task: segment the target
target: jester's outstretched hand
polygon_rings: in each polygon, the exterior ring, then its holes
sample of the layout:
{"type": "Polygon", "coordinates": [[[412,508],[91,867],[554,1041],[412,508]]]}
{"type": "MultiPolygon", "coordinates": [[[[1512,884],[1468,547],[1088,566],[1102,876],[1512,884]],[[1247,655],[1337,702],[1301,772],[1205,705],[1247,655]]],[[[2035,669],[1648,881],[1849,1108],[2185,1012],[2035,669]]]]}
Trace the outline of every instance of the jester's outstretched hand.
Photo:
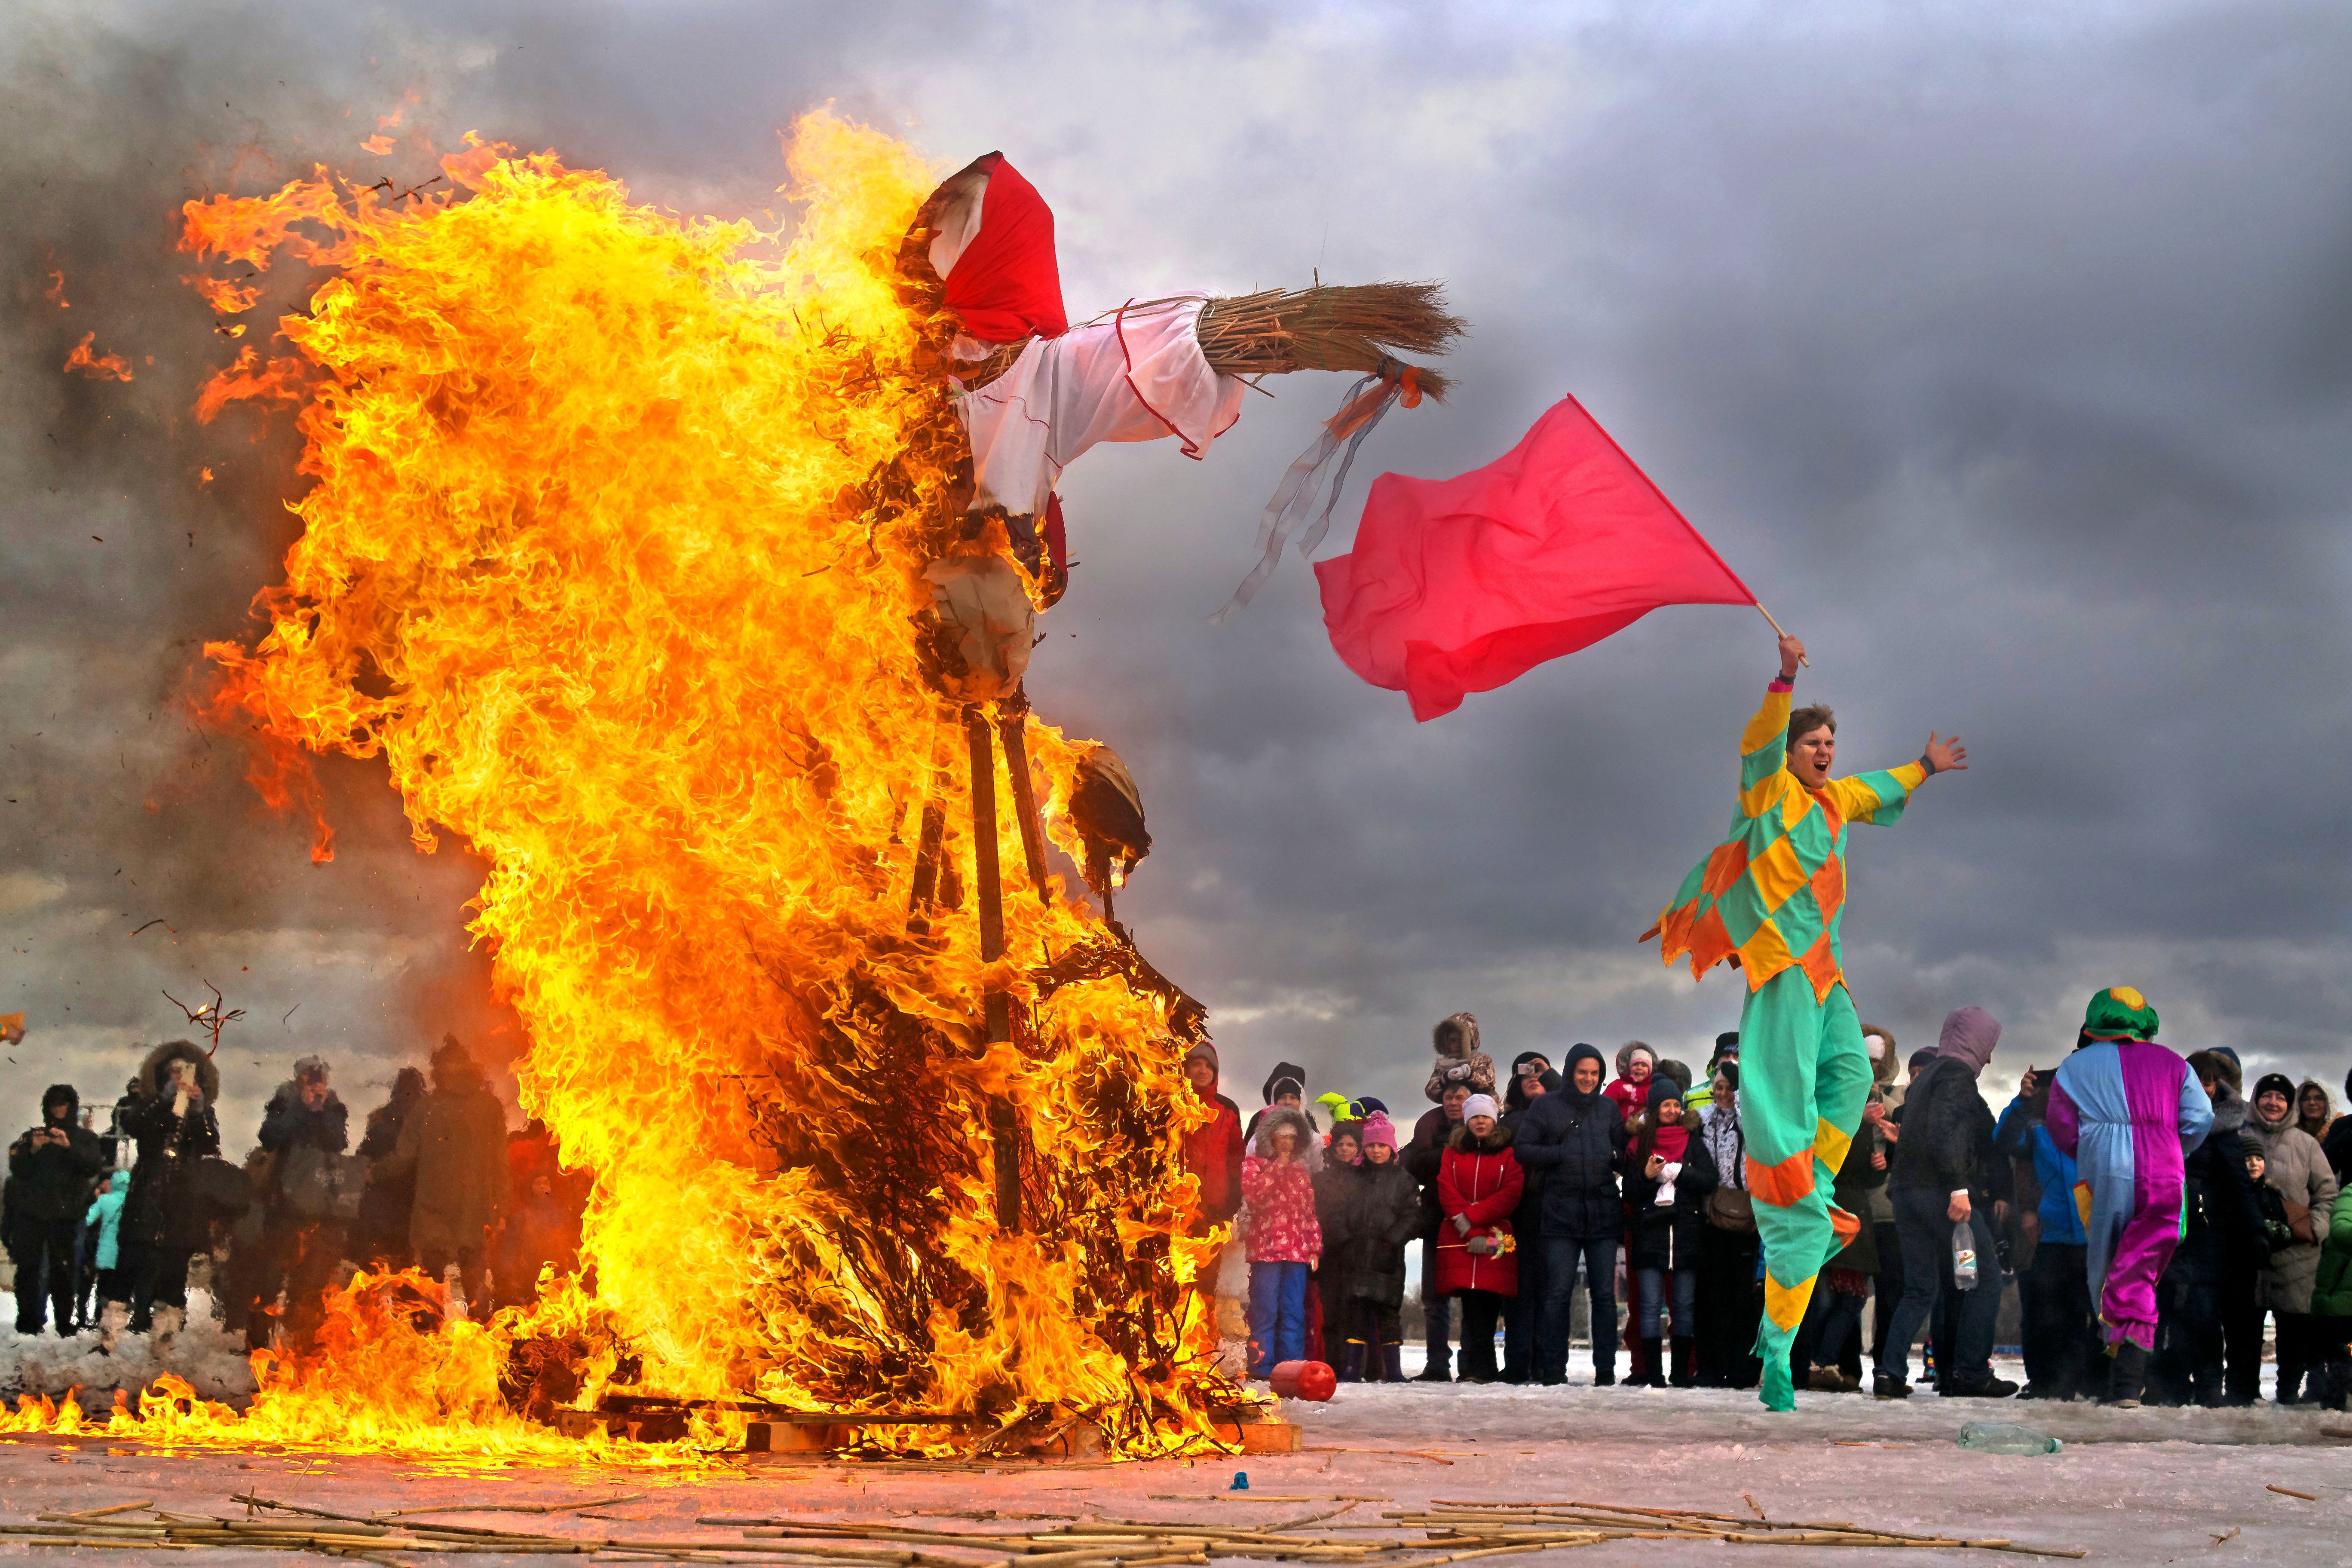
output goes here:
{"type": "Polygon", "coordinates": [[[1765,1309],[1754,1353],[1763,1359],[1761,1399],[1769,1409],[1794,1408],[1788,1353],[1821,1268],[1854,1237],[1860,1222],[1829,1202],[1829,1193],[1860,1121],[1873,1070],[1842,970],[1840,921],[1845,889],[1844,849],[1850,824],[1892,825],[1913,792],[1936,773],[1966,770],[1966,748],[1932,733],[1919,759],[1894,769],[1834,779],[1835,719],[1825,705],[1791,710],[1795,676],[1804,659],[1803,644],[1785,634],[1780,640],[1780,670],[1742,737],[1738,805],[1725,840],[1691,871],[1656,926],[1666,963],[1687,955],[1695,978],[1727,959],[1744,973],[1748,990],[1740,1026],[1742,1074],[1738,1107],[1748,1151],[1745,1172],[1765,1256],[1765,1309]]]}

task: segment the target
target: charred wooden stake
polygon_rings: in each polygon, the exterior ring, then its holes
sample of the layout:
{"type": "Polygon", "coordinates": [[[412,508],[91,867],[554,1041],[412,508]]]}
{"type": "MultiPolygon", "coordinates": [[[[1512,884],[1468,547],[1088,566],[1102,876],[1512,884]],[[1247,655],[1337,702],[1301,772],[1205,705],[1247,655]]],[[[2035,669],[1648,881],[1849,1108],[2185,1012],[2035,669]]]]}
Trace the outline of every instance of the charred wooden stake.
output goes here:
{"type": "MultiPolygon", "coordinates": [[[[976,704],[965,710],[970,743],[976,887],[982,963],[992,963],[1002,959],[1005,949],[1001,877],[998,864],[992,727],[982,707],[976,704]]],[[[1017,1233],[1022,1226],[1018,1122],[1011,1101],[999,1095],[990,1100],[989,1119],[993,1158],[997,1223],[1001,1233],[1017,1233]]],[[[983,995],[985,1038],[991,1046],[1012,1041],[1011,997],[992,984],[983,995]]]]}
{"type": "Polygon", "coordinates": [[[1029,877],[1041,904],[1050,903],[1044,855],[1042,828],[1025,748],[1025,718],[1029,708],[1024,695],[1017,692],[1001,703],[998,724],[1006,759],[1029,877]]]}

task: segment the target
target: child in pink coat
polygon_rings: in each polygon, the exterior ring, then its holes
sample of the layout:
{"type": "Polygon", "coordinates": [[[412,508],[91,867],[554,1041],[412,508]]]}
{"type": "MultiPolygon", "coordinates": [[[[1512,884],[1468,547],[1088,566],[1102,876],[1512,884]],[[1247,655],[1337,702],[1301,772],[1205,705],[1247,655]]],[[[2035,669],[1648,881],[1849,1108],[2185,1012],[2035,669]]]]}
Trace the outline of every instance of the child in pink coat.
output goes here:
{"type": "Polygon", "coordinates": [[[1304,1155],[1313,1132],[1300,1111],[1276,1105],[1263,1113],[1243,1165],[1242,1184],[1248,1213],[1247,1253],[1250,1275],[1251,1378],[1266,1379],[1275,1364],[1306,1357],[1306,1287],[1323,1249],[1311,1176],[1304,1155]]]}

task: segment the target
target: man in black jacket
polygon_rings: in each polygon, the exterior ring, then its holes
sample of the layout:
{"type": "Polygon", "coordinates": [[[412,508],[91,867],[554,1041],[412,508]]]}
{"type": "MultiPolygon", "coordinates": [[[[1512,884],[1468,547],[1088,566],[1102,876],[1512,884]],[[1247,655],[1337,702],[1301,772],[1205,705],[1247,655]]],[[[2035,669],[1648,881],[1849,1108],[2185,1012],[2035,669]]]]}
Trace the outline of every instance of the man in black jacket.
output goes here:
{"type": "Polygon", "coordinates": [[[2001,1293],[1994,1226],[2005,1218],[2011,1189],[2009,1164],[1995,1152],[1996,1122],[1977,1085],[1997,1043],[2000,1026],[1984,1009],[1970,1006],[1953,1011],[1945,1023],[1935,1059],[1913,1078],[1903,1106],[1902,1133],[1888,1184],[1904,1258],[1905,1289],[1878,1356],[1874,1390],[1879,1398],[1906,1398],[1912,1391],[1904,1375],[1912,1337],[1929,1318],[1940,1294],[1955,1294],[1948,1339],[1939,1335],[1935,1352],[1940,1394],[1955,1396],[2004,1397],[2016,1393],[2016,1384],[1992,1375],[1990,1361],[2001,1293]],[[1977,1264],[1976,1285],[1962,1291],[1954,1281],[1955,1231],[1962,1224],[1970,1228],[1977,1264]]]}
{"type": "Polygon", "coordinates": [[[1437,1188],[1446,1140],[1462,1121],[1463,1106],[1472,1092],[1467,1082],[1453,1082],[1444,1087],[1439,1106],[1421,1116],[1401,1161],[1406,1171],[1422,1185],[1422,1298],[1425,1320],[1426,1360],[1424,1369],[1413,1381],[1451,1382],[1450,1318],[1452,1299],[1438,1295],[1435,1289],[1435,1241],[1444,1218],[1437,1188]]]}
{"type": "Polygon", "coordinates": [[[71,1085],[52,1085],[43,1096],[43,1123],[22,1135],[10,1148],[9,1253],[16,1267],[16,1332],[37,1335],[43,1328],[45,1293],[53,1312],[58,1337],[70,1333],[77,1294],[77,1240],[91,1195],[91,1184],[103,1166],[98,1136],[79,1124],[79,1094],[71,1085]]]}
{"type": "Polygon", "coordinates": [[[1537,1322],[1536,1372],[1539,1382],[1551,1385],[1564,1382],[1571,1297],[1580,1260],[1587,1272],[1596,1386],[1613,1385],[1617,1331],[1614,1271],[1625,1219],[1618,1182],[1626,1137],[1621,1110],[1601,1092],[1604,1061],[1597,1048],[1580,1043],[1570,1050],[1561,1089],[1535,1099],[1518,1125],[1513,1152],[1531,1178],[1541,1175],[1543,1193],[1540,1243],[1545,1259],[1545,1285],[1537,1322]]]}

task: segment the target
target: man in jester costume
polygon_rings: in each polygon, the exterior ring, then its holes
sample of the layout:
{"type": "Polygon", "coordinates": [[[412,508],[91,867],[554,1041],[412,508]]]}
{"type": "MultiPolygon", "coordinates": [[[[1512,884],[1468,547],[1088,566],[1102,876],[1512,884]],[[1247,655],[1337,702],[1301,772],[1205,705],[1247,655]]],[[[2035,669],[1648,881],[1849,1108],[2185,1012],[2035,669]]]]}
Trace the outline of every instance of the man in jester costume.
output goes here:
{"type": "Polygon", "coordinates": [[[2213,1121],[2212,1104],[2183,1058],[2155,1041],[2158,1014],[2135,988],[2120,985],[2097,992],[2087,1007],[2079,1048],[2057,1068],[2045,1121],[2055,1146],[2078,1162],[2074,1198],[2087,1232],[2087,1272],[2113,1360],[2107,1400],[2131,1407],[2139,1402],[2158,1322],[2157,1286],[2181,1237],[2186,1157],[2202,1142],[2213,1121]]]}
{"type": "Polygon", "coordinates": [[[1784,635],[1780,640],[1780,671],[1743,735],[1738,805],[1725,841],[1691,871],[1656,926],[1667,963],[1687,954],[1695,978],[1726,959],[1743,971],[1749,987],[1741,1019],[1740,1114],[1747,1142],[1746,1173],[1765,1261],[1765,1305],[1754,1353],[1763,1360],[1761,1400],[1770,1410],[1794,1409],[1789,1351],[1822,1267],[1858,1233],[1859,1220],[1831,1204],[1828,1196],[1861,1118],[1872,1079],[1872,1063],[1843,976],[1840,925],[1845,889],[1844,850],[1852,823],[1894,824],[1911,793],[1937,773],[1965,769],[1965,748],[1931,733],[1921,758],[1897,768],[1833,780],[1829,774],[1836,751],[1834,717],[1825,706],[1791,711],[1795,676],[1805,657],[1802,643],[1784,635]]]}

